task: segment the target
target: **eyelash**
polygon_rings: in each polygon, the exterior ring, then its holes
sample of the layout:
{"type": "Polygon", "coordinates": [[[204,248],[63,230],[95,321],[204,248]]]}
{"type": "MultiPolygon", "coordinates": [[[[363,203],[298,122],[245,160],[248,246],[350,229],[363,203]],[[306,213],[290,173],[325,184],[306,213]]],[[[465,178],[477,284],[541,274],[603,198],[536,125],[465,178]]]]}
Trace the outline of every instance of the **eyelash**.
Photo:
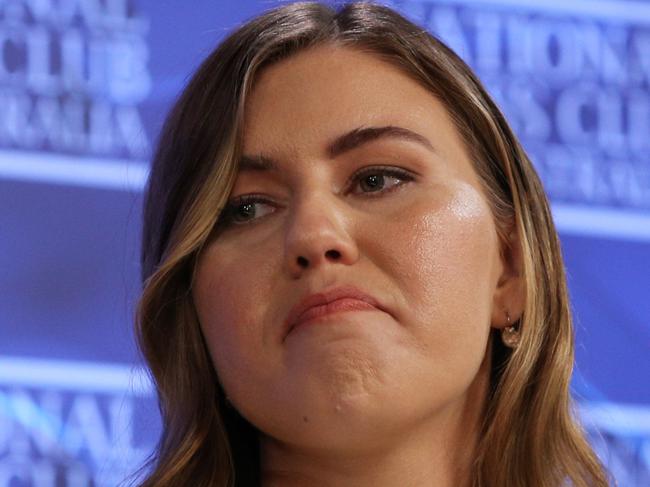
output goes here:
{"type": "MultiPolygon", "coordinates": [[[[412,174],[404,170],[397,168],[379,167],[364,168],[353,175],[348,182],[347,187],[352,183],[357,183],[370,175],[378,175],[389,176],[401,180],[401,183],[393,186],[388,189],[368,192],[364,193],[368,198],[374,198],[380,195],[391,192],[414,179],[412,174]]],[[[245,226],[251,224],[264,217],[259,217],[243,222],[235,222],[233,218],[233,212],[237,210],[241,205],[256,203],[272,204],[274,203],[266,198],[254,195],[245,195],[234,199],[227,203],[220,217],[219,226],[228,226],[231,224],[238,226],[245,226]]]]}

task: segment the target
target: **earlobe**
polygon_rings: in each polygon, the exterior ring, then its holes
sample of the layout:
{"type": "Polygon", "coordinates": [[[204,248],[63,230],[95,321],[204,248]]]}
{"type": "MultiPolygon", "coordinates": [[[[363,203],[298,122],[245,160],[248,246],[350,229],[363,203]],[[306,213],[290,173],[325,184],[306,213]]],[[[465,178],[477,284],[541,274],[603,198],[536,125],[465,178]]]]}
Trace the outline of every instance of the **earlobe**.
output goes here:
{"type": "Polygon", "coordinates": [[[493,327],[501,329],[511,326],[521,318],[525,305],[525,279],[523,265],[522,247],[517,231],[512,231],[509,236],[508,242],[502,246],[500,255],[501,261],[501,272],[494,291],[492,318],[491,322],[493,327]]]}

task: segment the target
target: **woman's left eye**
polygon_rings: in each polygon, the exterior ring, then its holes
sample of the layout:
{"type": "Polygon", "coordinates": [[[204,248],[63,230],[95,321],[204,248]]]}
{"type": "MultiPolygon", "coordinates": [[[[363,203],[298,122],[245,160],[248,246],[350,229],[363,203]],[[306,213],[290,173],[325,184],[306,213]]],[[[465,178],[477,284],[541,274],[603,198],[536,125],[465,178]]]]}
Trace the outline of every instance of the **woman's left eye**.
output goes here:
{"type": "Polygon", "coordinates": [[[414,178],[410,173],[404,170],[396,168],[374,167],[364,169],[357,173],[351,178],[351,182],[360,183],[365,183],[366,188],[370,188],[367,193],[383,193],[391,190],[407,182],[412,181],[414,178]],[[386,178],[399,181],[398,183],[390,186],[389,189],[384,190],[386,178]]]}

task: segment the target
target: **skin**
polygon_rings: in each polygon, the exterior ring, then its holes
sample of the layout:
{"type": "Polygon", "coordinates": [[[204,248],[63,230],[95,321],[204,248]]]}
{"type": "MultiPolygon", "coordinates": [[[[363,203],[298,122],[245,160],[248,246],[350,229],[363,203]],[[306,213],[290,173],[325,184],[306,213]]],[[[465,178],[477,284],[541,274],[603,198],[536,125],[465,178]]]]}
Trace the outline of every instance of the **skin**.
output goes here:
{"type": "Polygon", "coordinates": [[[241,172],[230,195],[262,194],[273,203],[256,203],[248,225],[230,225],[208,244],[200,259],[192,292],[201,327],[222,386],[233,404],[261,433],[263,486],[465,486],[487,391],[490,366],[491,329],[506,326],[505,309],[515,321],[523,308],[519,254],[500,254],[496,229],[487,200],[460,137],[442,103],[399,69],[369,54],[343,47],[321,46],[297,54],[265,69],[258,77],[245,111],[244,155],[266,154],[278,160],[280,173],[241,172]],[[333,284],[352,284],[377,298],[388,309],[339,313],[312,326],[297,328],[285,338],[283,324],[291,307],[302,298],[333,284]],[[391,139],[372,141],[331,160],[325,148],[334,138],[356,127],[389,125],[405,127],[428,138],[435,150],[410,141],[391,139]],[[369,195],[368,184],[348,179],[365,166],[400,167],[413,175],[412,182],[386,175],[379,191],[369,195]]]}

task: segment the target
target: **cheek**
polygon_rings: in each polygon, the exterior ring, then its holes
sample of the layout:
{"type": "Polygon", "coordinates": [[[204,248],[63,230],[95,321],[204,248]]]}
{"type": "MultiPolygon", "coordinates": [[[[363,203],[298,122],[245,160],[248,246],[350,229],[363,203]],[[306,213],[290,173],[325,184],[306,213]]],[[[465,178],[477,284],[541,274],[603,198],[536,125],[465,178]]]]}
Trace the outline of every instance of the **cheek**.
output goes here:
{"type": "Polygon", "coordinates": [[[202,331],[207,343],[216,371],[223,386],[230,394],[234,394],[233,388],[242,383],[242,379],[249,379],[251,368],[257,369],[256,374],[264,368],[256,368],[256,363],[263,358],[263,353],[268,353],[268,347],[264,347],[265,339],[263,324],[266,318],[266,305],[272,292],[269,285],[274,281],[266,277],[265,266],[259,265],[252,259],[240,259],[213,246],[207,250],[198,263],[196,278],[193,287],[193,298],[202,331]]]}
{"type": "Polygon", "coordinates": [[[490,211],[487,204],[477,191],[470,186],[463,184],[457,188],[443,206],[424,216],[411,240],[414,254],[414,263],[421,271],[421,276],[428,282],[420,288],[425,292],[424,298],[429,302],[439,302],[441,297],[455,301],[441,304],[447,309],[458,310],[466,308],[471,305],[470,298],[485,297],[493,263],[492,258],[496,249],[496,235],[490,211]]]}
{"type": "Polygon", "coordinates": [[[390,252],[396,259],[393,266],[395,279],[404,294],[406,319],[423,350],[429,357],[436,357],[450,367],[461,366],[457,358],[472,353],[475,367],[480,364],[488,337],[492,298],[492,277],[498,246],[490,209],[482,195],[472,185],[460,183],[438,192],[435,198],[419,201],[398,224],[393,226],[394,236],[389,239],[393,246],[390,252]]]}

